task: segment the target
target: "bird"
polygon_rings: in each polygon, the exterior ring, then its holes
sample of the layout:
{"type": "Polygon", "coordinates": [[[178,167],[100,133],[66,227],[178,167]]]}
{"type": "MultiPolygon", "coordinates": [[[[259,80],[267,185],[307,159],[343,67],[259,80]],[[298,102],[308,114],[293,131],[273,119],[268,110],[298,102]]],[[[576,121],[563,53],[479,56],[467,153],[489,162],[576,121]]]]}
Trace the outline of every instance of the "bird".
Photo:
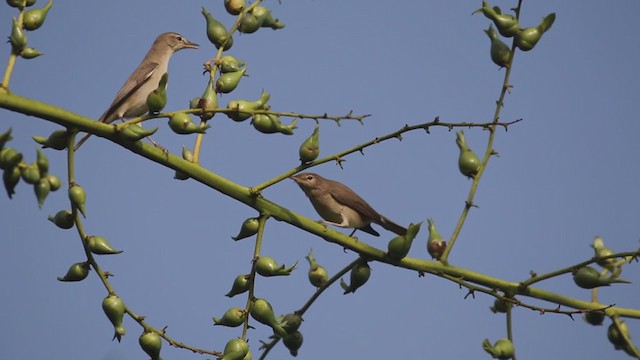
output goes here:
{"type": "Polygon", "coordinates": [[[363,199],[350,188],[339,182],[327,179],[315,173],[301,173],[290,177],[304,192],[319,215],[324,219],[324,223],[346,228],[354,228],[351,237],[357,229],[375,236],[381,235],[370,226],[372,222],[398,235],[406,235],[407,229],[395,223],[375,210],[363,199]]]}
{"type": "MultiPolygon", "coordinates": [[[[129,77],[116,95],[110,106],[100,117],[98,121],[109,124],[118,119],[138,117],[146,113],[148,109],[146,102],[147,96],[158,87],[161,78],[167,71],[170,58],[176,52],[183,49],[197,49],[199,45],[191,42],[181,35],[174,32],[167,32],[158,36],[149,50],[141,62],[129,77]]],[[[75,151],[92,135],[88,133],[75,146],[75,151]]]]}

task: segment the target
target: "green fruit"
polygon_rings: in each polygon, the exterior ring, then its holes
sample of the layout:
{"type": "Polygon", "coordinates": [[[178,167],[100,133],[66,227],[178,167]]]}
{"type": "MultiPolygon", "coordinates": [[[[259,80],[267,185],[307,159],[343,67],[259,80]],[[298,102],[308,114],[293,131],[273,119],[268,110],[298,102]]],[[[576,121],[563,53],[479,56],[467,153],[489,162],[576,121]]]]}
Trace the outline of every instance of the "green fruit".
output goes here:
{"type": "Polygon", "coordinates": [[[522,30],[517,33],[515,39],[515,43],[518,48],[523,51],[528,51],[534,48],[534,47],[541,38],[544,33],[552,26],[555,20],[555,12],[545,17],[539,25],[535,27],[530,27],[522,30]]]}
{"type": "Polygon", "coordinates": [[[73,208],[78,209],[83,216],[86,217],[85,212],[86,195],[83,188],[77,185],[73,185],[73,186],[69,188],[68,192],[69,198],[73,208]]]}
{"type": "Polygon", "coordinates": [[[228,33],[225,27],[218,21],[202,6],[202,13],[206,20],[206,28],[207,36],[211,43],[215,45],[216,48],[224,47],[223,51],[224,50],[228,50],[232,47],[233,43],[233,39],[228,33]]]}
{"type": "Polygon", "coordinates": [[[225,8],[229,14],[234,15],[236,15],[240,14],[245,7],[245,0],[224,0],[224,4],[225,8]]]}
{"type": "Polygon", "coordinates": [[[242,18],[240,24],[238,28],[239,31],[247,34],[256,32],[261,26],[262,22],[254,15],[249,13],[245,13],[242,18]]]}
{"type": "Polygon", "coordinates": [[[49,167],[49,162],[47,158],[43,152],[39,149],[36,149],[37,154],[37,158],[36,163],[40,172],[42,175],[46,175],[48,171],[49,167]]]}
{"type": "Polygon", "coordinates": [[[7,169],[12,169],[18,165],[22,161],[23,157],[22,153],[17,152],[15,149],[8,147],[10,148],[3,148],[0,152],[0,169],[6,170],[7,169]]]}
{"type": "Polygon", "coordinates": [[[247,67],[241,69],[243,70],[233,72],[223,73],[217,80],[215,86],[216,92],[221,93],[228,93],[234,90],[238,85],[241,79],[245,74],[247,67]]]}
{"type": "Polygon", "coordinates": [[[493,306],[490,308],[492,312],[497,313],[505,313],[511,308],[512,304],[506,301],[497,298],[494,302],[493,306]]]}
{"type": "MultiPolygon", "coordinates": [[[[214,88],[214,78],[213,74],[210,74],[208,84],[201,98],[198,99],[198,102],[195,108],[208,109],[214,109],[218,107],[218,100],[217,95],[214,88]]],[[[203,121],[211,119],[216,113],[210,112],[204,112],[200,116],[203,121]]]]}
{"type": "Polygon", "coordinates": [[[480,161],[473,151],[467,146],[463,131],[456,132],[456,142],[460,150],[458,162],[459,169],[462,174],[470,178],[474,178],[480,170],[481,165],[480,161]]]}
{"type": "Polygon", "coordinates": [[[311,136],[306,139],[301,145],[299,149],[299,157],[302,163],[310,162],[316,159],[319,155],[320,148],[319,147],[319,124],[316,124],[314,131],[311,136]]]}
{"type": "Polygon", "coordinates": [[[21,176],[21,172],[17,166],[10,168],[4,169],[3,174],[3,182],[9,198],[11,199],[13,194],[15,194],[15,188],[19,181],[21,176]]]}
{"type": "Polygon", "coordinates": [[[520,29],[520,26],[515,16],[507,14],[503,14],[500,8],[496,6],[496,7],[491,8],[487,1],[483,1],[482,8],[475,11],[474,13],[481,12],[488,18],[492,20],[496,26],[501,35],[507,37],[512,37],[516,35],[520,29]]]}
{"type": "Polygon", "coordinates": [[[122,335],[123,337],[126,331],[122,324],[124,314],[125,310],[125,306],[121,299],[115,294],[110,294],[103,300],[102,305],[103,310],[106,315],[114,327],[115,332],[113,339],[117,339],[120,343],[122,335]]]}
{"type": "Polygon", "coordinates": [[[264,299],[256,298],[252,304],[250,313],[253,318],[257,321],[261,323],[271,327],[276,335],[283,337],[287,335],[287,334],[283,327],[276,321],[273,309],[270,303],[264,299]]]}
{"type": "Polygon", "coordinates": [[[43,7],[38,9],[32,9],[25,12],[23,18],[23,25],[26,30],[32,31],[37,29],[42,26],[44,22],[49,11],[53,4],[52,0],[48,0],[50,1],[43,7]]]}
{"type": "Polygon", "coordinates": [[[293,333],[289,334],[283,338],[283,343],[287,348],[292,356],[297,356],[299,348],[300,348],[303,342],[303,336],[301,332],[297,331],[293,332],[293,333]]]}
{"type": "Polygon", "coordinates": [[[310,266],[308,273],[308,278],[311,284],[316,287],[320,287],[326,284],[328,280],[328,273],[326,269],[317,263],[312,251],[310,251],[308,255],[305,257],[308,261],[310,266]]]}
{"type": "Polygon", "coordinates": [[[48,219],[61,229],[71,229],[74,225],[74,220],[73,216],[71,212],[67,210],[59,210],[53,217],[49,216],[48,219]]]}
{"type": "Polygon", "coordinates": [[[219,71],[222,73],[234,72],[242,70],[245,66],[245,63],[230,55],[226,55],[221,57],[218,61],[219,67],[219,71]]]}
{"type": "Polygon", "coordinates": [[[206,133],[206,130],[212,126],[205,124],[199,126],[194,123],[189,115],[185,113],[174,113],[170,118],[168,123],[170,128],[176,133],[181,134],[206,133]]]}
{"type": "Polygon", "coordinates": [[[261,275],[266,277],[275,276],[287,276],[297,267],[297,261],[292,267],[286,268],[284,264],[279,266],[274,259],[270,257],[266,256],[262,256],[256,260],[255,267],[257,273],[261,275]]]}
{"type": "Polygon", "coordinates": [[[53,175],[47,175],[45,178],[49,183],[51,191],[57,191],[61,186],[61,182],[59,178],[57,176],[53,175]]]}
{"type": "Polygon", "coordinates": [[[231,340],[226,343],[223,353],[224,355],[223,359],[225,358],[230,359],[243,359],[249,352],[249,347],[247,343],[243,339],[235,338],[231,340]],[[227,355],[233,355],[228,357],[227,355]]]}
{"type": "Polygon", "coordinates": [[[13,128],[9,128],[7,131],[1,134],[0,135],[0,150],[3,150],[7,142],[12,140],[13,139],[11,135],[12,129],[13,128]]]}
{"type": "Polygon", "coordinates": [[[427,242],[427,250],[433,259],[439,259],[442,255],[446,248],[446,242],[439,233],[436,228],[434,220],[428,218],[428,224],[429,236],[427,242]]]}
{"type": "Polygon", "coordinates": [[[490,51],[490,55],[493,62],[497,65],[501,67],[508,67],[511,59],[511,50],[505,43],[501,41],[496,31],[495,31],[491,25],[488,30],[484,30],[490,39],[491,43],[490,51]]]}
{"type": "Polygon", "coordinates": [[[242,111],[253,110],[263,110],[270,98],[270,94],[263,90],[259,99],[255,101],[239,100],[233,100],[228,103],[227,108],[230,109],[235,110],[235,112],[228,112],[227,115],[230,118],[235,121],[243,121],[253,116],[251,115],[253,114],[244,112],[242,111]]]}
{"type": "Polygon", "coordinates": [[[160,360],[160,353],[162,345],[162,338],[156,332],[150,331],[144,331],[139,338],[139,344],[145,353],[150,356],[152,360],[160,360]]]}
{"type": "Polygon", "coordinates": [[[148,94],[146,101],[149,113],[153,114],[158,113],[163,110],[166,105],[167,101],[167,94],[166,92],[169,73],[165,72],[161,78],[157,88],[155,90],[148,94]]]}
{"type": "Polygon", "coordinates": [[[20,54],[25,48],[27,44],[27,38],[26,33],[22,27],[18,23],[17,19],[13,17],[13,24],[12,31],[10,36],[9,41],[12,47],[12,51],[16,54],[20,54]]]}
{"type": "Polygon", "coordinates": [[[344,290],[344,294],[353,293],[360,287],[366,283],[370,277],[371,271],[366,261],[362,260],[362,261],[355,265],[352,269],[350,273],[350,284],[348,285],[341,279],[341,286],[344,290]]]}
{"type": "Polygon", "coordinates": [[[27,166],[21,167],[21,174],[23,181],[24,181],[29,184],[35,184],[40,180],[41,174],[40,170],[36,162],[33,163],[27,166]]]}
{"type": "Polygon", "coordinates": [[[44,146],[42,148],[51,148],[57,150],[62,150],[66,149],[68,144],[69,138],[69,133],[65,130],[56,130],[50,134],[48,138],[44,139],[43,137],[39,136],[33,136],[34,141],[44,146]]]}
{"type": "Polygon", "coordinates": [[[591,311],[584,314],[584,320],[588,323],[594,326],[598,326],[602,324],[605,318],[605,313],[601,311],[591,311]]]}
{"type": "Polygon", "coordinates": [[[21,51],[20,56],[25,59],[32,59],[37,57],[43,55],[43,53],[35,49],[30,47],[26,47],[21,51]]]}
{"type": "Polygon", "coordinates": [[[220,325],[230,327],[235,327],[239,326],[243,324],[245,320],[245,314],[246,314],[244,310],[237,307],[232,307],[225,312],[221,318],[213,317],[214,325],[220,325]]]}
{"type": "Polygon", "coordinates": [[[589,266],[583,266],[576,271],[573,275],[573,279],[576,285],[582,288],[586,289],[590,289],[602,286],[608,286],[612,283],[629,283],[627,280],[620,279],[614,276],[606,277],[602,275],[595,269],[589,266]]]}
{"type": "Polygon", "coordinates": [[[249,283],[250,275],[238,275],[235,279],[233,283],[232,288],[225,296],[230,297],[243,293],[249,290],[250,286],[250,281],[249,283]]]}
{"type": "Polygon", "coordinates": [[[34,189],[37,199],[39,208],[42,208],[46,198],[51,190],[50,184],[48,180],[46,178],[42,178],[35,184],[34,185],[34,189]]]}
{"type": "Polygon", "coordinates": [[[259,218],[247,218],[243,223],[240,230],[239,234],[231,238],[236,241],[255,235],[257,233],[259,225],[259,218]]]}
{"type": "Polygon", "coordinates": [[[151,129],[153,130],[148,130],[136,124],[130,124],[118,131],[118,135],[126,141],[135,142],[154,134],[159,128],[151,129]]]}
{"type": "Polygon", "coordinates": [[[116,250],[110,245],[106,239],[98,236],[89,236],[87,240],[87,246],[90,251],[94,254],[99,255],[105,255],[118,254],[124,252],[121,250],[116,250]]]}
{"type": "Polygon", "coordinates": [[[57,280],[64,282],[75,282],[83,280],[87,277],[90,269],[89,263],[85,262],[79,262],[81,263],[76,263],[71,266],[63,277],[57,277],[57,280]]]}

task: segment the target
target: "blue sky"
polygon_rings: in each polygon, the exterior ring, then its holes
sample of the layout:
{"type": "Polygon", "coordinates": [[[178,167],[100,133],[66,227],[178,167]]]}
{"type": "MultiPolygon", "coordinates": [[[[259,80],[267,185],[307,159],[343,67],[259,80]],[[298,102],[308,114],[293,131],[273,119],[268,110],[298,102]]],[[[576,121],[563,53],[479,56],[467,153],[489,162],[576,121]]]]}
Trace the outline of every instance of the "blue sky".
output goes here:
{"type": "MultiPolygon", "coordinates": [[[[494,146],[501,156],[491,160],[477,192],[476,203],[449,260],[455,265],[513,281],[525,280],[531,270],[542,273],[579,262],[592,256],[591,240],[599,234],[614,251],[637,249],[640,189],[638,122],[640,45],[635,27],[640,6],[636,1],[561,2],[524,0],[522,25],[533,26],[551,11],[557,14],[556,22],[532,52],[517,52],[502,121],[525,120],[497,134],[494,146]]],[[[256,99],[263,88],[270,92],[273,110],[313,114],[372,114],[363,125],[353,121],[321,122],[321,156],[327,156],[399,129],[432,120],[485,122],[491,119],[504,74],[489,59],[488,18],[471,14],[482,2],[419,1],[383,2],[266,1],[265,5],[288,26],[284,30],[237,36],[229,53],[247,62],[249,75],[233,93],[221,96],[220,105],[237,98],[256,99]]],[[[240,335],[239,329],[213,328],[211,319],[233,306],[244,306],[246,297],[224,298],[236,275],[249,271],[253,240],[231,241],[243,220],[256,212],[193,181],[173,181],[173,171],[151,163],[97,137],[88,141],[77,155],[77,177],[88,193],[86,227],[89,233],[105,237],[124,254],[98,258],[102,267],[116,274],[111,283],[129,306],[178,340],[200,347],[221,350],[227,340],[240,335]]],[[[56,2],[42,29],[28,34],[30,44],[46,55],[30,61],[17,61],[10,90],[97,119],[158,34],[173,30],[202,45],[199,50],[183,50],[171,60],[167,110],[182,109],[207,86],[200,65],[216,53],[207,39],[201,5],[229,27],[233,22],[219,1],[115,1],[103,2],[56,2]]],[[[11,359],[42,358],[132,359],[146,357],[136,342],[141,330],[131,319],[124,321],[128,331],[121,344],[110,340],[114,331],[99,306],[106,293],[94,273],[80,284],[59,283],[55,278],[65,273],[69,265],[84,259],[76,232],[57,230],[45,217],[69,206],[64,191],[53,193],[39,211],[31,188],[21,183],[13,200],[0,196],[2,311],[0,317],[0,357],[11,359]]],[[[505,337],[504,318],[488,311],[493,299],[479,294],[472,300],[458,286],[432,276],[420,278],[409,271],[373,263],[370,281],[354,295],[343,296],[338,286],[329,290],[308,312],[301,330],[306,338],[298,358],[482,358],[481,340],[505,337]]],[[[419,130],[347,157],[343,169],[329,162],[312,170],[349,186],[387,217],[403,224],[434,218],[442,235],[449,237],[460,215],[471,182],[458,173],[455,133],[445,128],[431,128],[431,135],[419,130]]],[[[313,120],[301,120],[294,136],[258,134],[248,123],[236,123],[218,114],[205,139],[201,165],[246,187],[258,184],[298,165],[298,146],[314,130],[313,120]]],[[[300,269],[287,278],[258,279],[256,295],[269,299],[279,315],[297,309],[314,291],[307,281],[305,256],[312,247],[319,262],[333,274],[353,260],[355,255],[296,228],[272,221],[267,226],[262,253],[288,265],[300,260],[300,269]]],[[[513,315],[518,358],[628,358],[608,344],[605,327],[588,326],[580,319],[519,309],[513,315]]],[[[12,126],[15,140],[10,143],[32,161],[36,158],[31,135],[48,135],[56,125],[0,109],[0,132],[12,126]]],[[[265,190],[265,197],[312,219],[319,218],[302,192],[289,180],[265,190]]],[[[638,308],[640,292],[635,283],[601,290],[600,302],[638,308]]],[[[193,147],[193,137],[174,135],[161,119],[148,125],[161,127],[155,139],[177,154],[183,145],[193,147]]],[[[576,287],[568,275],[539,285],[544,289],[587,300],[591,292],[576,287]]],[[[488,132],[466,129],[467,142],[479,154],[485,150],[488,132]]],[[[65,154],[47,150],[52,172],[65,179],[65,154]]],[[[254,354],[271,332],[258,324],[249,337],[254,354]]],[[[163,345],[164,359],[197,359],[206,358],[163,345]]],[[[425,259],[426,226],[408,256],[425,259]]],[[[8,36],[14,10],[0,5],[0,26],[8,36]]],[[[362,234],[360,240],[385,249],[390,233],[377,238],[362,234]]],[[[636,263],[624,268],[623,277],[636,283],[640,272],[636,263]]],[[[288,352],[280,345],[270,358],[288,358],[288,352]]],[[[491,2],[508,10],[516,1],[491,2]]],[[[638,321],[627,321],[638,338],[638,321]]],[[[9,45],[3,45],[4,60],[9,57],[9,45]]]]}

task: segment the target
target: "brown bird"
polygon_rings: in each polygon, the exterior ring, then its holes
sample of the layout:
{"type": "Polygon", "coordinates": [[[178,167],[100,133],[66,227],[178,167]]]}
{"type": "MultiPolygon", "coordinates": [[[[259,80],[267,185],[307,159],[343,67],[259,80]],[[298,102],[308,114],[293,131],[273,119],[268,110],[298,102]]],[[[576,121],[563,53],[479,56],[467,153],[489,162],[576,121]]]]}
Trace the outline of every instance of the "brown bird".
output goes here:
{"type": "Polygon", "coordinates": [[[355,228],[350,235],[351,237],[357,229],[378,237],[380,234],[371,227],[371,223],[375,223],[390,231],[402,236],[407,233],[407,229],[395,223],[379,213],[375,210],[363,199],[348,187],[339,182],[323,178],[323,177],[314,173],[302,173],[289,177],[296,182],[305,193],[310,200],[317,213],[325,220],[324,223],[346,228],[355,228]]]}

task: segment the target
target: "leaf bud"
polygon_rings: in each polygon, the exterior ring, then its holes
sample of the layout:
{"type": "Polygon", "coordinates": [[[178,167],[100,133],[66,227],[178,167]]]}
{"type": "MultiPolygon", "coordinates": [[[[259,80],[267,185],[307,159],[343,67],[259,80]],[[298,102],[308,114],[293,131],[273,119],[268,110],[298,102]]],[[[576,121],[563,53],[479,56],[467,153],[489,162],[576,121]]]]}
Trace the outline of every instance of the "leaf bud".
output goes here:
{"type": "Polygon", "coordinates": [[[302,163],[308,163],[318,158],[320,149],[319,146],[319,124],[317,124],[313,132],[301,145],[299,149],[299,157],[302,163]]]}
{"type": "Polygon", "coordinates": [[[481,165],[480,161],[474,152],[467,146],[463,131],[456,132],[456,142],[460,150],[458,162],[458,166],[461,173],[466,176],[470,178],[474,178],[480,170],[481,165]]]}
{"type": "Polygon", "coordinates": [[[171,116],[168,122],[169,126],[175,133],[180,134],[206,133],[206,130],[210,128],[211,126],[207,124],[203,124],[200,126],[196,125],[188,114],[180,112],[181,113],[176,113],[171,116]]]}
{"type": "Polygon", "coordinates": [[[149,113],[152,114],[158,113],[163,110],[166,105],[167,101],[167,94],[166,92],[169,73],[165,72],[162,76],[156,89],[149,93],[146,100],[146,104],[148,108],[149,113]]]}
{"type": "Polygon", "coordinates": [[[86,195],[84,189],[78,185],[74,185],[69,188],[68,193],[69,197],[72,207],[78,209],[83,216],[86,217],[85,213],[86,195]]]}
{"type": "Polygon", "coordinates": [[[241,309],[238,307],[232,307],[225,312],[222,317],[218,318],[219,317],[213,317],[214,325],[218,325],[230,327],[236,327],[242,325],[244,322],[246,314],[245,310],[241,309]]]}
{"type": "Polygon", "coordinates": [[[87,244],[88,248],[93,254],[100,255],[105,255],[118,254],[124,252],[121,250],[115,250],[108,242],[105,238],[98,236],[89,236],[87,239],[87,244]]]}
{"type": "Polygon", "coordinates": [[[57,280],[63,282],[75,282],[83,280],[87,277],[90,269],[88,262],[80,262],[78,263],[74,263],[68,270],[66,274],[62,277],[57,277],[57,280]]]}
{"type": "Polygon", "coordinates": [[[256,260],[255,267],[257,273],[261,275],[266,277],[277,276],[288,276],[297,266],[297,262],[287,269],[284,264],[279,266],[274,259],[270,257],[266,256],[262,256],[256,260]]]}
{"type": "Polygon", "coordinates": [[[231,290],[224,296],[231,297],[243,293],[249,290],[250,286],[250,282],[249,281],[250,275],[238,275],[235,279],[234,281],[231,290]]]}
{"type": "Polygon", "coordinates": [[[139,338],[139,344],[145,353],[150,356],[151,360],[161,360],[160,353],[162,345],[162,339],[159,334],[153,331],[147,331],[145,330],[139,338]]]}
{"type": "Polygon", "coordinates": [[[201,11],[206,20],[206,28],[207,36],[211,43],[214,44],[217,49],[224,46],[224,50],[228,50],[232,47],[233,43],[233,39],[228,33],[225,27],[218,21],[203,7],[201,11]]]}
{"type": "Polygon", "coordinates": [[[57,226],[62,229],[71,229],[74,225],[73,216],[71,212],[67,210],[59,210],[53,217],[51,216],[48,217],[48,220],[52,222],[57,226]]]}
{"type": "Polygon", "coordinates": [[[49,0],[45,6],[41,8],[37,9],[32,9],[25,12],[23,16],[23,25],[26,30],[32,31],[37,29],[42,26],[50,9],[53,5],[53,1],[49,0]]]}
{"type": "Polygon", "coordinates": [[[287,348],[292,356],[297,356],[299,348],[300,348],[303,342],[303,336],[301,332],[297,331],[293,332],[293,333],[289,334],[283,338],[283,343],[287,348]]]}
{"type": "Polygon", "coordinates": [[[125,310],[125,306],[122,300],[118,296],[114,294],[110,294],[103,300],[102,305],[103,310],[106,315],[114,327],[115,332],[112,340],[117,339],[120,343],[122,335],[123,337],[126,331],[122,324],[125,310]]]}
{"type": "Polygon", "coordinates": [[[436,260],[440,259],[446,248],[446,242],[439,233],[435,227],[435,223],[433,219],[428,219],[428,224],[429,236],[427,242],[427,250],[431,257],[436,260]]]}
{"type": "Polygon", "coordinates": [[[311,284],[316,287],[321,287],[326,284],[329,279],[327,270],[323,267],[317,263],[312,250],[310,250],[309,254],[305,257],[308,261],[310,266],[308,273],[308,278],[311,284]]]}
{"type": "Polygon", "coordinates": [[[255,235],[257,233],[259,225],[259,218],[247,218],[243,223],[240,230],[239,234],[231,238],[236,241],[255,235]]]}
{"type": "Polygon", "coordinates": [[[341,286],[344,290],[344,294],[355,293],[356,290],[367,282],[370,276],[371,272],[370,268],[365,260],[362,260],[352,268],[350,274],[350,283],[348,286],[341,278],[341,286]]]}

